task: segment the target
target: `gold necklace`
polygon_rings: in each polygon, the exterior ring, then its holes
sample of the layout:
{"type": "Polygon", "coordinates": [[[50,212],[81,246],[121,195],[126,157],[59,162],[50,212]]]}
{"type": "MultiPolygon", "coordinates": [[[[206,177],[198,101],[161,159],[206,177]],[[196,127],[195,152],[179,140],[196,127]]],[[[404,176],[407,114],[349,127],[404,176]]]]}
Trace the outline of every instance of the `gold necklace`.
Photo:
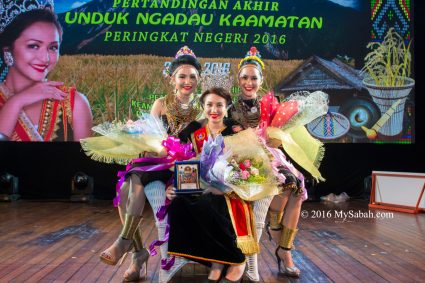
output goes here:
{"type": "Polygon", "coordinates": [[[170,135],[174,135],[174,136],[178,135],[180,131],[186,127],[190,122],[195,120],[200,112],[200,109],[197,107],[195,107],[195,98],[187,105],[187,108],[182,107],[182,105],[175,96],[171,100],[166,97],[164,105],[166,110],[166,115],[169,126],[170,131],[170,135]]]}
{"type": "Polygon", "coordinates": [[[214,137],[215,137],[220,134],[226,129],[226,127],[224,124],[221,129],[217,130],[214,133],[211,129],[209,125],[209,123],[207,123],[207,129],[210,134],[214,137]]]}

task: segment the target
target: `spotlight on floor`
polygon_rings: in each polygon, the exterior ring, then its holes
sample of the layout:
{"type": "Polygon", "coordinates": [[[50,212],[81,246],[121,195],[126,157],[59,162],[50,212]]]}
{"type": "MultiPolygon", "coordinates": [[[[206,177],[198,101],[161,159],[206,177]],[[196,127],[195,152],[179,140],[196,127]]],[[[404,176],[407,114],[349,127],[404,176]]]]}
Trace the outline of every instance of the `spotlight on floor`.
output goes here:
{"type": "Polygon", "coordinates": [[[88,175],[83,172],[77,172],[73,177],[71,183],[71,196],[70,200],[73,202],[88,202],[93,200],[93,177],[88,176],[88,175]]]}
{"type": "Polygon", "coordinates": [[[4,172],[0,173],[0,201],[14,201],[18,200],[20,196],[18,193],[18,177],[15,176],[7,172],[4,172]]]}

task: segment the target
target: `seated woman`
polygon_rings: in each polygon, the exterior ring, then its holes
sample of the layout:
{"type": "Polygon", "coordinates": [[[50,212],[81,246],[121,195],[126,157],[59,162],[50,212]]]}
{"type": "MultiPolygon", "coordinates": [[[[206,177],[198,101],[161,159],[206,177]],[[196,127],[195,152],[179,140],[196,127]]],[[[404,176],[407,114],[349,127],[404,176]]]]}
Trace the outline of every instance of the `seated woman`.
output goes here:
{"type": "MultiPolygon", "coordinates": [[[[233,213],[232,207],[233,200],[238,201],[241,206],[250,212],[249,204],[241,200],[235,195],[224,195],[216,189],[210,188],[200,196],[190,195],[180,195],[176,197],[175,188],[167,187],[167,197],[172,200],[168,214],[170,226],[170,234],[168,250],[170,255],[182,256],[212,267],[208,280],[219,280],[224,264],[230,265],[223,282],[236,282],[242,277],[245,267],[245,257],[246,249],[240,245],[239,237],[252,238],[251,244],[257,245],[250,228],[246,235],[241,235],[234,225],[234,219],[241,216],[233,213]]],[[[192,142],[198,154],[202,151],[203,142],[209,138],[215,139],[220,134],[224,136],[233,134],[241,127],[231,120],[223,120],[227,113],[227,108],[231,102],[230,94],[222,88],[213,88],[203,93],[200,100],[206,119],[202,121],[195,121],[189,124],[187,128],[182,131],[179,136],[183,142],[188,141],[192,142]]],[[[245,214],[242,218],[246,221],[245,214]]]]}
{"type": "MultiPolygon", "coordinates": [[[[118,206],[121,221],[123,225],[122,231],[114,243],[100,254],[100,259],[107,264],[116,265],[133,243],[134,249],[131,263],[124,275],[124,281],[134,281],[140,279],[140,272],[142,268],[148,262],[149,254],[142,241],[140,222],[145,203],[145,196],[147,197],[154,212],[159,239],[164,240],[166,232],[166,219],[159,220],[156,216],[156,209],[165,203],[165,184],[172,177],[172,173],[169,169],[154,171],[137,170],[145,166],[147,162],[132,162],[130,168],[125,173],[125,179],[120,188],[120,200],[118,206]]],[[[201,66],[192,50],[184,45],[177,53],[168,71],[170,83],[173,87],[173,92],[155,101],[150,114],[162,119],[168,127],[169,135],[176,135],[192,121],[196,118],[200,111],[196,105],[193,97],[198,85],[201,70],[201,66]]],[[[159,275],[159,282],[165,282],[178,270],[178,266],[182,266],[185,262],[180,263],[176,259],[173,269],[161,268],[159,275]]],[[[167,244],[162,244],[161,249],[161,265],[165,267],[169,260],[167,256],[167,244]]],[[[156,157],[156,154],[144,152],[143,157],[156,157]]],[[[147,270],[145,267],[145,275],[147,270]]]]}

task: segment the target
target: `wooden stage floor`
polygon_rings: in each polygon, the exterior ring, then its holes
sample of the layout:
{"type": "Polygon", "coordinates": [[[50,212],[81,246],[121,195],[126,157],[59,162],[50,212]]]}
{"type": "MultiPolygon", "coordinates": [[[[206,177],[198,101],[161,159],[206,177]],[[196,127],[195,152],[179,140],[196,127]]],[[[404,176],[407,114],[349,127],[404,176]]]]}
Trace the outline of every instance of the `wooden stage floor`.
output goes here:
{"type": "MultiPolygon", "coordinates": [[[[425,282],[425,214],[416,215],[379,210],[368,210],[366,201],[351,201],[342,204],[304,203],[300,227],[299,236],[296,241],[296,249],[293,253],[296,264],[302,270],[301,279],[291,279],[277,276],[277,267],[274,257],[274,246],[263,234],[259,259],[261,282],[425,282]],[[344,219],[342,212],[350,214],[344,219]]],[[[120,282],[129,261],[129,256],[121,267],[105,265],[98,260],[99,253],[113,242],[120,229],[120,225],[117,212],[109,202],[95,202],[91,204],[60,202],[39,202],[22,200],[14,203],[0,203],[0,282],[120,282]]],[[[207,275],[208,269],[197,264],[187,264],[170,282],[203,282],[207,275]]],[[[144,210],[143,237],[148,244],[156,238],[156,231],[150,206],[144,210]]],[[[159,255],[150,258],[148,266],[148,277],[140,282],[158,282],[159,255]]]]}

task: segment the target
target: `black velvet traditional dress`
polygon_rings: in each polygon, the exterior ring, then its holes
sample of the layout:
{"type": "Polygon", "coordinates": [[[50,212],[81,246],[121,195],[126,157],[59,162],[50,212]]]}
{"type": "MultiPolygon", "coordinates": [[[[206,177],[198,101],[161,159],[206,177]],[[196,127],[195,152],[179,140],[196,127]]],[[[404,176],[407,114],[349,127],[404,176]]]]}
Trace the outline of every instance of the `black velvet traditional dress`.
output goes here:
{"type": "MultiPolygon", "coordinates": [[[[245,260],[245,256],[237,246],[236,239],[236,234],[231,221],[225,197],[221,195],[206,194],[204,195],[178,195],[172,202],[169,208],[168,213],[170,228],[170,233],[168,249],[169,254],[173,255],[182,256],[206,265],[216,262],[224,264],[242,264],[245,260]]],[[[189,124],[187,128],[182,131],[179,136],[182,141],[192,141],[193,133],[202,127],[201,123],[195,121],[189,124]]],[[[234,130],[233,126],[237,125],[233,120],[225,120],[226,128],[220,133],[224,136],[233,134],[234,130]]]]}

